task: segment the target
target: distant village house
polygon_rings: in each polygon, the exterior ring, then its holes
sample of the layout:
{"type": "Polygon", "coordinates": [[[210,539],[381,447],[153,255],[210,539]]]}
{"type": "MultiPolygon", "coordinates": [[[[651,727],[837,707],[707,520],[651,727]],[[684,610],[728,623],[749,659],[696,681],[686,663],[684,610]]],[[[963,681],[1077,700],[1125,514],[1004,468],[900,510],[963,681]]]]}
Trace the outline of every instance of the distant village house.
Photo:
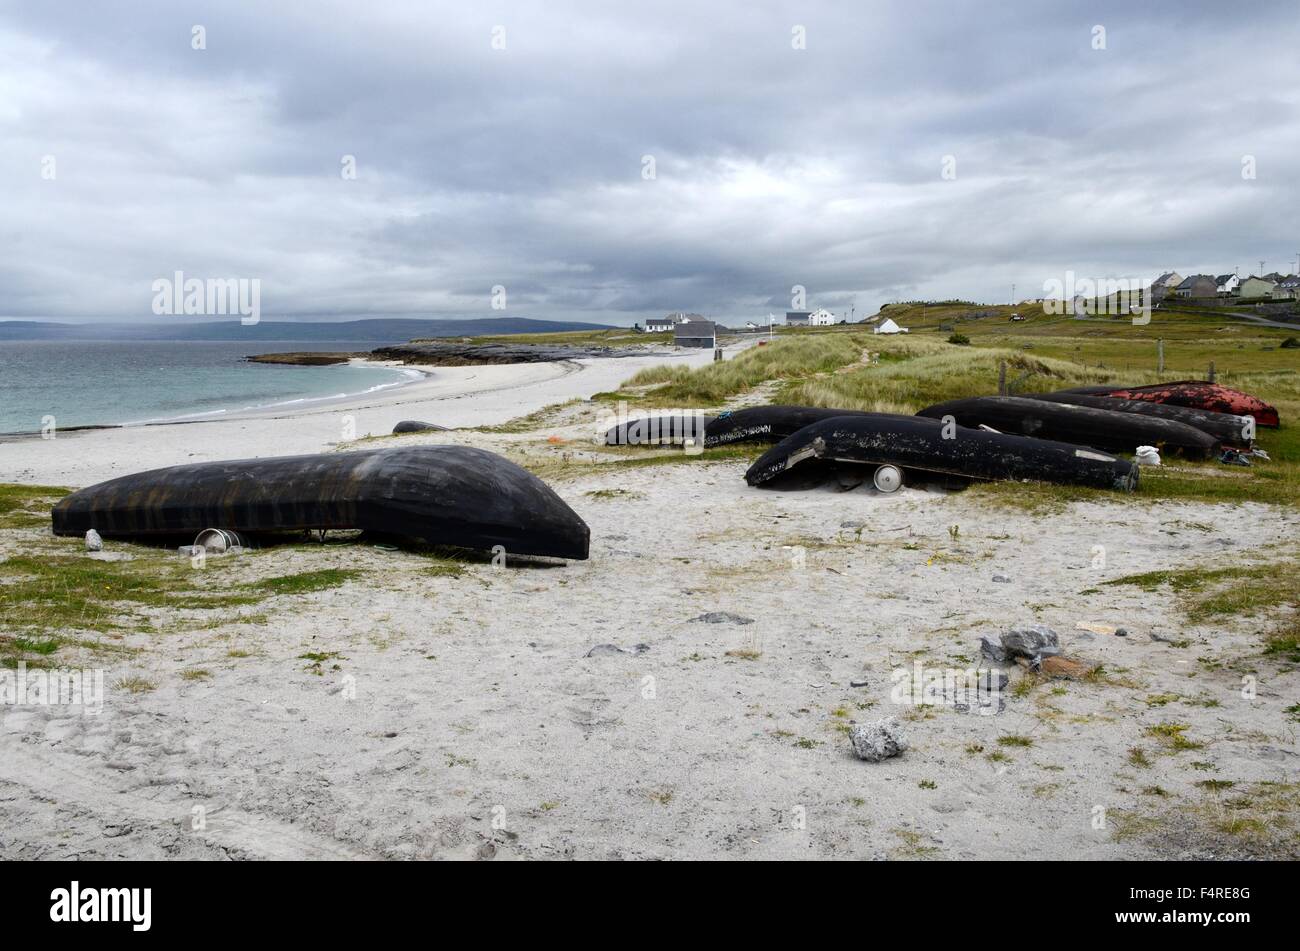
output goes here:
{"type": "Polygon", "coordinates": [[[1270,297],[1273,290],[1278,284],[1273,280],[1254,276],[1250,276],[1240,282],[1235,291],[1234,296],[1244,299],[1256,299],[1270,297]]]}
{"type": "Polygon", "coordinates": [[[1190,276],[1178,284],[1174,292],[1176,297],[1184,299],[1213,299],[1217,297],[1219,284],[1213,276],[1203,275],[1190,276]]]}

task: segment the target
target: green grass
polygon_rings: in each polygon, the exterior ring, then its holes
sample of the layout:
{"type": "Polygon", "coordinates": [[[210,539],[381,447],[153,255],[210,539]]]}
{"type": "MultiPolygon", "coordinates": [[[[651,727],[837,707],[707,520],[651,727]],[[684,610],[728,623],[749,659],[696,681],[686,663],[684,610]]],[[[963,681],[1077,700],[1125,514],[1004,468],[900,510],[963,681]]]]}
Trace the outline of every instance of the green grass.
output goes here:
{"type": "Polygon", "coordinates": [[[290,575],[280,576],[259,580],[249,586],[275,595],[311,593],[338,587],[362,573],[352,569],[327,568],[290,575]]]}
{"type": "Polygon", "coordinates": [[[1154,591],[1166,586],[1178,596],[1180,611],[1191,621],[1201,622],[1243,617],[1281,617],[1264,633],[1264,653],[1300,664],[1300,563],[1287,556],[1255,565],[1201,566],[1144,572],[1111,579],[1105,585],[1131,585],[1146,591],[1154,591]]]}
{"type": "Polygon", "coordinates": [[[189,562],[155,551],[143,550],[134,558],[122,561],[99,561],[76,555],[14,556],[0,563],[0,615],[7,629],[18,631],[53,631],[76,629],[98,632],[138,628],[143,608],[212,609],[256,603],[261,599],[220,589],[219,572],[211,567],[200,572],[189,567],[189,562]]]}
{"type": "Polygon", "coordinates": [[[1174,753],[1203,748],[1204,744],[1189,739],[1183,735],[1190,726],[1186,724],[1167,722],[1148,727],[1144,730],[1144,734],[1160,743],[1167,751],[1174,753]]]}
{"type": "Polygon", "coordinates": [[[0,483],[0,528],[19,528],[50,527],[50,510],[53,504],[72,490],[66,488],[53,486],[0,483]]]}
{"type": "Polygon", "coordinates": [[[157,688],[154,682],[142,677],[136,676],[129,676],[120,679],[113,683],[112,688],[134,694],[139,694],[149,692],[157,688]]]}
{"type": "Polygon", "coordinates": [[[1274,561],[1251,565],[1233,565],[1218,567],[1194,567],[1160,570],[1125,576],[1105,582],[1106,586],[1136,586],[1145,591],[1153,591],[1166,586],[1178,595],[1181,609],[1188,619],[1198,622],[1217,618],[1251,616],[1285,606],[1300,608],[1300,562],[1284,557],[1274,561]]]}
{"type": "Polygon", "coordinates": [[[1033,746],[1033,739],[1029,737],[1021,735],[1006,735],[998,737],[997,741],[999,745],[1010,747],[1020,747],[1025,748],[1033,746]]]}
{"type": "Polygon", "coordinates": [[[768,345],[751,347],[731,359],[694,369],[673,365],[662,365],[648,368],[637,373],[618,394],[619,398],[648,405],[684,407],[710,407],[720,405],[728,398],[743,393],[764,382],[799,380],[819,374],[827,374],[860,360],[872,344],[872,335],[859,332],[854,334],[786,336],[768,345]],[[641,387],[654,387],[648,392],[637,392],[641,387]]]}

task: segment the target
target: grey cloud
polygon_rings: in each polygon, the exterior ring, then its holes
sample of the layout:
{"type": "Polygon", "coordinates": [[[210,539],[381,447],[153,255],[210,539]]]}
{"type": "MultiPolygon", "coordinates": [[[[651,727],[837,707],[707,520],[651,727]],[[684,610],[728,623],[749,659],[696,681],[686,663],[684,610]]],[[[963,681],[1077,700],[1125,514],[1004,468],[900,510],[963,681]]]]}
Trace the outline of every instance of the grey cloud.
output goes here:
{"type": "Polygon", "coordinates": [[[787,307],[792,283],[807,286],[811,305],[867,313],[894,297],[1004,298],[1015,281],[1024,297],[1064,269],[1101,276],[1252,267],[1262,257],[1279,269],[1298,250],[1292,224],[1300,172],[1300,27],[1288,2],[1224,10],[1213,3],[830,4],[662,3],[649,7],[508,3],[487,10],[420,3],[275,5],[142,2],[106,5],[88,0],[0,11],[0,316],[145,319],[151,280],[172,273],[261,278],[265,313],[281,316],[487,316],[492,285],[508,288],[511,314],[630,322],[678,307],[741,320],[787,307]],[[1242,181],[1239,163],[1247,153],[1258,160],[1258,180],[1242,181]],[[206,25],[208,49],[190,49],[192,24],[206,25]],[[807,26],[808,50],[791,50],[792,25],[807,26]],[[341,156],[356,156],[358,180],[340,179],[341,156]],[[42,156],[56,156],[58,179],[40,179],[42,156]],[[1093,25],[1106,26],[1107,50],[1090,49],[1093,25]],[[505,25],[507,50],[490,49],[490,30],[505,25]],[[956,158],[957,180],[941,179],[941,161],[956,158]],[[642,155],[655,157],[656,179],[642,179],[642,155]]]}

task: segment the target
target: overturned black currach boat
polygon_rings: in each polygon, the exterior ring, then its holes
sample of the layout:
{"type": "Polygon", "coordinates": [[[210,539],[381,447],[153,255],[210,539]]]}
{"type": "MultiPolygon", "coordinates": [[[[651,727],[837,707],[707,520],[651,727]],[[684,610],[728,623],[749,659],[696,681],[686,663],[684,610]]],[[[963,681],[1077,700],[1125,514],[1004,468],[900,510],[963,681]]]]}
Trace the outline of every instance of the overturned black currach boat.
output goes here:
{"type": "Polygon", "coordinates": [[[589,549],[589,527],[549,486],[521,467],[492,452],[463,446],[419,446],[415,447],[191,464],[133,474],[85,488],[62,499],[52,510],[54,534],[75,536],[93,528],[105,537],[189,535],[211,527],[246,533],[312,529],[358,529],[424,540],[429,543],[489,551],[499,545],[509,554],[585,559],[589,549]]]}
{"type": "Polygon", "coordinates": [[[1043,401],[1081,406],[1173,420],[1201,430],[1216,438],[1223,445],[1238,448],[1249,448],[1253,443],[1256,427],[1254,417],[1191,408],[1141,400],[1133,400],[1063,391],[1040,394],[1028,394],[1027,398],[1043,401]]]}
{"type": "Polygon", "coordinates": [[[814,422],[839,416],[872,415],[853,410],[787,405],[765,405],[724,412],[715,417],[703,414],[670,414],[637,418],[610,428],[605,435],[606,445],[653,445],[680,444],[686,439],[693,439],[707,448],[740,443],[775,443],[814,422]]]}
{"type": "Polygon", "coordinates": [[[835,417],[873,415],[859,411],[790,405],[765,405],[722,413],[707,426],[705,447],[711,447],[736,443],[776,443],[812,423],[835,417]]]}
{"type": "Polygon", "coordinates": [[[704,446],[708,427],[715,418],[698,411],[694,413],[679,413],[655,414],[619,423],[608,430],[604,438],[605,444],[611,446],[644,446],[683,445],[688,442],[696,446],[704,446]]]}
{"type": "Polygon", "coordinates": [[[418,420],[403,420],[394,425],[392,432],[393,435],[421,432],[431,432],[448,431],[448,427],[436,424],[418,420]]]}
{"type": "Polygon", "coordinates": [[[828,419],[808,426],[767,450],[746,472],[746,481],[753,486],[780,487],[792,469],[814,463],[833,469],[839,466],[874,467],[873,482],[880,491],[893,491],[910,478],[938,475],[977,480],[1032,480],[1131,491],[1138,483],[1138,465],[1113,456],[1065,443],[985,431],[925,418],[876,414],[828,419]]]}
{"type": "Polygon", "coordinates": [[[1149,445],[1168,450],[1177,450],[1192,458],[1207,458],[1219,451],[1219,440],[1204,431],[1174,420],[1020,397],[985,396],[947,401],[923,409],[917,415],[934,419],[953,418],[958,425],[970,427],[987,426],[998,431],[1086,446],[1105,451],[1134,452],[1139,445],[1149,445]]]}

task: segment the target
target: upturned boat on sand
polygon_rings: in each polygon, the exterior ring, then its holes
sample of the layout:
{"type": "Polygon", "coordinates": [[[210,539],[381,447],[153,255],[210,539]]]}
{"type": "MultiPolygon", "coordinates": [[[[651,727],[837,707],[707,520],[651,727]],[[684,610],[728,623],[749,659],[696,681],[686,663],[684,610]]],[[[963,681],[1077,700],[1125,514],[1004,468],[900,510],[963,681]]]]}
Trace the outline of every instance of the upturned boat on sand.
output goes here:
{"type": "Polygon", "coordinates": [[[703,439],[702,446],[709,448],[737,443],[775,443],[814,422],[833,417],[851,415],[871,415],[852,410],[786,405],[765,405],[724,412],[716,416],[675,414],[632,420],[609,429],[605,436],[606,445],[648,445],[681,444],[684,438],[703,439]]]}
{"type": "Polygon", "coordinates": [[[790,405],[769,405],[746,408],[721,414],[707,426],[705,446],[710,447],[738,443],[776,443],[813,423],[834,417],[873,415],[859,411],[790,405]]]}
{"type": "Polygon", "coordinates": [[[1120,399],[1141,400],[1214,412],[1252,416],[1259,426],[1275,428],[1281,424],[1277,408],[1253,396],[1218,384],[1204,381],[1178,381],[1134,387],[1103,387],[1091,386],[1075,388],[1064,391],[1089,395],[1104,395],[1120,399]]]}
{"type": "Polygon", "coordinates": [[[1148,401],[1085,394],[1069,391],[1039,394],[1028,394],[1027,398],[1043,401],[1053,402],[1169,419],[1187,424],[1210,434],[1226,446],[1237,448],[1249,448],[1253,443],[1256,426],[1255,418],[1248,415],[1236,415],[1148,401]]]}
{"type": "Polygon", "coordinates": [[[917,415],[934,419],[951,417],[960,425],[970,427],[987,426],[998,431],[1058,441],[1108,451],[1132,452],[1142,444],[1180,452],[1192,458],[1207,458],[1219,451],[1219,441],[1206,432],[1173,420],[1020,397],[985,396],[947,401],[923,409],[917,415]]]}
{"type": "Polygon", "coordinates": [[[715,417],[700,412],[690,413],[655,414],[619,423],[607,431],[604,438],[605,444],[611,446],[642,446],[683,445],[688,441],[697,446],[704,445],[708,426],[715,417]]]}
{"type": "Polygon", "coordinates": [[[1138,465],[1110,455],[1064,443],[974,429],[927,418],[874,414],[850,417],[838,417],[811,424],[767,450],[747,471],[746,480],[751,486],[780,487],[801,468],[867,467],[876,489],[893,492],[906,481],[952,476],[975,480],[1032,480],[1131,491],[1138,483],[1138,465]]]}
{"type": "Polygon", "coordinates": [[[79,535],[93,528],[103,537],[189,536],[213,527],[248,534],[294,530],[355,529],[420,539],[431,544],[490,550],[499,545],[509,554],[587,559],[590,529],[546,483],[509,460],[485,450],[460,446],[421,446],[413,447],[189,464],[124,476],[80,490],[59,501],[51,512],[56,535],[79,535]]]}

